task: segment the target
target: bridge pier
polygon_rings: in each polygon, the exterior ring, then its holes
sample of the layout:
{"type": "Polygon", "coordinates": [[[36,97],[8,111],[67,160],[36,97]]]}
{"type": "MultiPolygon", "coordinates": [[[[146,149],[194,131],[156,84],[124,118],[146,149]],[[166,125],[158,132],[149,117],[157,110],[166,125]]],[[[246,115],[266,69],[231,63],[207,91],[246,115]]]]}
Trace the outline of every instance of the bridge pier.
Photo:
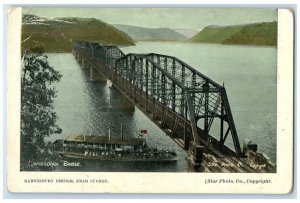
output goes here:
{"type": "Polygon", "coordinates": [[[107,82],[107,79],[93,67],[92,66],[89,68],[90,80],[91,81],[106,82],[107,82]]]}
{"type": "Polygon", "coordinates": [[[78,41],[74,45],[72,52],[82,68],[89,69],[89,75],[91,80],[102,81],[107,81],[104,76],[113,82],[113,87],[123,94],[117,99],[118,108],[128,111],[128,109],[135,109],[134,104],[183,149],[188,153],[187,162],[189,172],[264,172],[269,171],[276,172],[276,165],[272,164],[262,153],[256,152],[257,147],[254,143],[247,142],[245,146],[244,157],[241,157],[242,153],[231,110],[224,85],[222,86],[202,74],[182,61],[175,57],[157,54],[153,53],[149,54],[129,54],[125,55],[118,47],[103,45],[91,42],[78,41]],[[219,140],[209,135],[210,130],[215,118],[220,119],[220,135],[219,140]],[[234,145],[234,151],[229,148],[224,144],[229,137],[230,134],[234,145]],[[253,167],[253,162],[258,164],[253,167]],[[198,119],[202,119],[200,123],[198,119]]]}
{"type": "Polygon", "coordinates": [[[80,59],[80,55],[76,52],[75,53],[75,58],[79,64],[80,59]]]}
{"type": "Polygon", "coordinates": [[[189,156],[187,157],[188,169],[189,172],[199,172],[201,167],[203,156],[204,150],[205,152],[205,148],[204,146],[196,145],[197,146],[193,146],[192,153],[189,153],[189,156]]]}
{"type": "Polygon", "coordinates": [[[76,52],[73,48],[72,50],[72,54],[76,59],[76,52]]]}
{"type": "Polygon", "coordinates": [[[118,100],[118,104],[119,108],[128,112],[134,113],[133,112],[135,111],[135,107],[133,103],[126,97],[122,95],[121,94],[118,100]]]}
{"type": "Polygon", "coordinates": [[[85,58],[82,58],[81,61],[81,68],[83,69],[87,69],[92,66],[88,63],[88,62],[83,59],[85,58]]]}

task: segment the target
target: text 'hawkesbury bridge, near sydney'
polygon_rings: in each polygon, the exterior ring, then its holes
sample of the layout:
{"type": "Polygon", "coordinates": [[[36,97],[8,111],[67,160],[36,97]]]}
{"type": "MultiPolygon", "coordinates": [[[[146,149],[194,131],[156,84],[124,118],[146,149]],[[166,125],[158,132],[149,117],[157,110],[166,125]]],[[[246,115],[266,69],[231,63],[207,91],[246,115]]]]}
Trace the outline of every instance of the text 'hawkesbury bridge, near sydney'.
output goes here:
{"type": "Polygon", "coordinates": [[[80,41],[76,41],[72,50],[74,55],[83,68],[90,69],[90,77],[94,80],[106,81],[106,79],[111,80],[113,86],[146,115],[173,140],[189,154],[187,160],[191,171],[204,172],[276,172],[276,166],[265,156],[261,153],[257,151],[257,145],[249,141],[245,142],[242,150],[225,88],[199,72],[184,62],[175,57],[153,53],[145,54],[124,54],[117,46],[108,46],[92,42],[80,41]],[[224,144],[229,138],[234,145],[230,148],[224,144]],[[215,131],[219,134],[212,136],[211,134],[213,124],[215,131]]]}

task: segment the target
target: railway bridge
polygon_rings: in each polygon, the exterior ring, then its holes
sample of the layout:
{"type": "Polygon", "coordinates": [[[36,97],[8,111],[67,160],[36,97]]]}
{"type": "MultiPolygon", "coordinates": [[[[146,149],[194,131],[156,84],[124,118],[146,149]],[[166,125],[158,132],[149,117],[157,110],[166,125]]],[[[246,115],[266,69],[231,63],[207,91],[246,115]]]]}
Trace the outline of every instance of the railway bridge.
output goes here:
{"type": "Polygon", "coordinates": [[[135,53],[124,54],[117,46],[103,45],[98,43],[83,41],[75,41],[72,49],[73,54],[82,67],[90,69],[90,77],[94,80],[106,81],[107,78],[112,81],[113,86],[146,115],[173,140],[188,153],[188,163],[192,171],[209,172],[273,172],[275,167],[270,161],[260,153],[257,153],[257,145],[250,142],[246,143],[242,152],[225,87],[221,85],[204,75],[176,57],[154,53],[144,54],[133,54],[135,53]],[[229,138],[233,144],[232,149],[227,147],[225,143],[229,138]],[[217,135],[212,136],[211,133],[212,126],[214,126],[214,132],[218,131],[217,135]],[[253,162],[255,166],[266,165],[266,167],[250,167],[253,162]]]}

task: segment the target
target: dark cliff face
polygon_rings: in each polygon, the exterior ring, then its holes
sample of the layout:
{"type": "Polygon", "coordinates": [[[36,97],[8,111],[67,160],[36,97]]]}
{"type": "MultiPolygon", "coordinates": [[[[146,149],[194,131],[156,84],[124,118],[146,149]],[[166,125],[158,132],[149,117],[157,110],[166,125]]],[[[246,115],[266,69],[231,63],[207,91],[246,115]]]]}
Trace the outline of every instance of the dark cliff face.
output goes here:
{"type": "Polygon", "coordinates": [[[108,24],[103,22],[100,20],[92,18],[43,18],[31,15],[23,15],[22,34],[22,49],[28,49],[31,45],[32,40],[38,41],[45,44],[45,52],[70,52],[72,47],[72,40],[84,40],[97,42],[106,44],[119,45],[134,45],[133,40],[125,33],[108,24]]]}
{"type": "Polygon", "coordinates": [[[197,43],[210,43],[233,44],[257,45],[267,45],[276,46],[277,42],[277,22],[262,22],[264,23],[259,23],[243,25],[229,26],[207,26],[196,35],[187,41],[197,43]]]}

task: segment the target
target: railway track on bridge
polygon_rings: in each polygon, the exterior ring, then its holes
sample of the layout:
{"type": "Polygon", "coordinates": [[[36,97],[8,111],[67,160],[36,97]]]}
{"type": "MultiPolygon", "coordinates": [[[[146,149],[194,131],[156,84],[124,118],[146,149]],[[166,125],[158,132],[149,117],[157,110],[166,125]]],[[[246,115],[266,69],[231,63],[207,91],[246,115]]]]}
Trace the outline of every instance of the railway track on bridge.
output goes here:
{"type": "Polygon", "coordinates": [[[257,150],[257,145],[248,140],[244,145],[242,150],[238,137],[225,88],[175,57],[153,53],[147,54],[124,54],[117,46],[107,46],[97,43],[81,41],[74,42],[73,54],[82,67],[90,69],[90,77],[95,80],[104,80],[106,78],[112,81],[114,87],[120,91],[126,98],[136,106],[181,147],[188,153],[187,161],[192,171],[203,172],[228,172],[247,173],[276,172],[276,165],[271,162],[265,155],[257,150]],[[218,128],[220,132],[218,136],[210,136],[210,130],[213,125],[218,128]],[[231,139],[235,149],[231,149],[224,144],[227,139],[231,139]],[[213,122],[218,118],[220,123],[213,122]]]}

